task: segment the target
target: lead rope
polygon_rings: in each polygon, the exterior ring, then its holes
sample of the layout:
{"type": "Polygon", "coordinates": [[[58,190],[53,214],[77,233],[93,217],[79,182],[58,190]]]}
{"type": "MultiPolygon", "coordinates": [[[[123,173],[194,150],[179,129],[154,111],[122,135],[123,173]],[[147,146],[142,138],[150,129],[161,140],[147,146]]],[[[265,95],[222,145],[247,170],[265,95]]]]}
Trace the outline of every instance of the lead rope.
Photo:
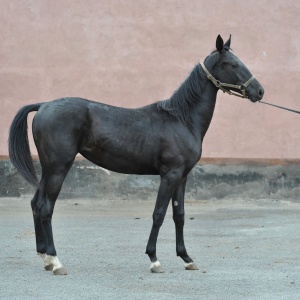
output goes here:
{"type": "Polygon", "coordinates": [[[285,110],[295,113],[300,114],[300,111],[295,110],[288,108],[284,107],[269,103],[262,101],[260,101],[258,102],[264,104],[279,108],[285,110]]]}

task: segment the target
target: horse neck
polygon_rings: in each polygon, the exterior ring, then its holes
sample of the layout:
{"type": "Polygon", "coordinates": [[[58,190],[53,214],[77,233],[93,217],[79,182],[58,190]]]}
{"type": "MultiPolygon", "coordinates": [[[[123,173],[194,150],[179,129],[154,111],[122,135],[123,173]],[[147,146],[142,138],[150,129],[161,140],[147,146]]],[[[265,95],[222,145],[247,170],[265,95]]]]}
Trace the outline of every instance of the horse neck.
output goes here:
{"type": "Polygon", "coordinates": [[[192,132],[202,140],[204,137],[208,129],[212,119],[215,106],[217,93],[218,89],[206,78],[206,74],[199,63],[190,74],[190,75],[182,85],[178,91],[183,87],[185,87],[186,93],[185,98],[185,102],[190,104],[188,106],[187,119],[183,121],[189,127],[192,132]]]}
{"type": "Polygon", "coordinates": [[[202,140],[208,128],[212,118],[215,105],[217,89],[206,77],[206,75],[198,63],[192,71],[190,75],[174,93],[170,99],[158,102],[158,108],[166,111],[175,117],[186,126],[190,128],[191,131],[202,140]]]}
{"type": "Polygon", "coordinates": [[[217,94],[218,89],[209,81],[205,79],[201,81],[202,88],[198,100],[190,110],[190,118],[189,116],[191,126],[190,126],[195,135],[198,135],[202,141],[208,129],[212,119],[215,107],[217,94]]]}

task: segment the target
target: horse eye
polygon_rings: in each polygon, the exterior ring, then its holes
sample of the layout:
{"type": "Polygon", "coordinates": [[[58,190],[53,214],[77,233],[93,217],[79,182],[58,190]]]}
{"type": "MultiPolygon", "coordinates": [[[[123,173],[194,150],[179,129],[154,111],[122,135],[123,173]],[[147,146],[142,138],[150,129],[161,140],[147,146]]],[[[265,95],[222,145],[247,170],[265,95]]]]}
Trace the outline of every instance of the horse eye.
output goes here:
{"type": "Polygon", "coordinates": [[[238,67],[238,63],[233,63],[232,66],[233,68],[237,68],[238,67]]]}

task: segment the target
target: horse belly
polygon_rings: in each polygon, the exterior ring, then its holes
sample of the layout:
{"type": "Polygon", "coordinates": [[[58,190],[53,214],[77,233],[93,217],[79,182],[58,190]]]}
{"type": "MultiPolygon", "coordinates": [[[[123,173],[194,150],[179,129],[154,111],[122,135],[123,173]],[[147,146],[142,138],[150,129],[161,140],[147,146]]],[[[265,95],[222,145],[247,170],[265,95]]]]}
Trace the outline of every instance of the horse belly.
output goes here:
{"type": "Polygon", "coordinates": [[[125,174],[155,175],[159,173],[155,163],[152,159],[143,158],[142,155],[118,155],[99,149],[85,149],[79,152],[87,159],[99,166],[112,171],[125,174]]]}

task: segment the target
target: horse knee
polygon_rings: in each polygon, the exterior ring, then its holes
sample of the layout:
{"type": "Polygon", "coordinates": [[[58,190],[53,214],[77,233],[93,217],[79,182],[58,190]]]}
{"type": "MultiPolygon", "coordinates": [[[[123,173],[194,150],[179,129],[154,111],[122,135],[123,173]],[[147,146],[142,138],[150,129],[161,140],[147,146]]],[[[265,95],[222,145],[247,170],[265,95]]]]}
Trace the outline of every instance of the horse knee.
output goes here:
{"type": "Polygon", "coordinates": [[[151,258],[156,257],[156,247],[154,246],[150,246],[148,245],[146,249],[145,255],[146,254],[151,258]]]}
{"type": "Polygon", "coordinates": [[[36,206],[38,205],[33,205],[32,208],[32,210],[34,218],[40,219],[42,222],[45,221],[51,220],[53,212],[53,208],[49,205],[44,205],[40,207],[36,206]]]}
{"type": "Polygon", "coordinates": [[[155,225],[157,227],[161,227],[162,223],[163,225],[164,218],[164,214],[163,214],[160,212],[157,212],[153,213],[153,225],[155,225]]]}
{"type": "Polygon", "coordinates": [[[50,221],[52,218],[53,211],[51,210],[43,210],[39,213],[41,214],[39,215],[42,222],[46,221],[50,221]]]}

